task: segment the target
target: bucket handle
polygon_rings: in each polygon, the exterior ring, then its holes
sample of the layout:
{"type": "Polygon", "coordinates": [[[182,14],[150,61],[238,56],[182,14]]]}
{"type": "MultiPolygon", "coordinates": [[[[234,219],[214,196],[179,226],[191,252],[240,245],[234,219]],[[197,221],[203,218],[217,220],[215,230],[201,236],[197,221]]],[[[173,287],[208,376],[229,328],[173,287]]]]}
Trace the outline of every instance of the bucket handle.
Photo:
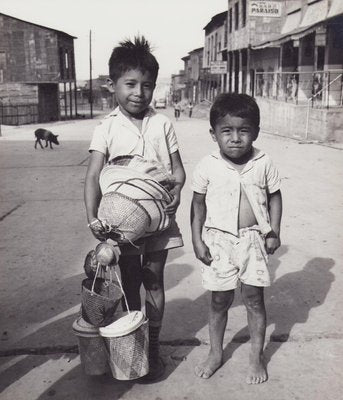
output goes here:
{"type": "MultiPolygon", "coordinates": [[[[119,287],[123,295],[128,313],[129,314],[131,313],[128,305],[127,298],[124,291],[121,281],[116,271],[113,272],[115,273],[119,286],[119,287]]],[[[92,285],[91,292],[94,293],[94,288],[96,280],[97,277],[99,272],[100,266],[101,265],[98,261],[97,266],[96,272],[95,274],[92,285]]],[[[110,282],[114,283],[113,282],[112,277],[112,270],[110,266],[110,282]]]]}

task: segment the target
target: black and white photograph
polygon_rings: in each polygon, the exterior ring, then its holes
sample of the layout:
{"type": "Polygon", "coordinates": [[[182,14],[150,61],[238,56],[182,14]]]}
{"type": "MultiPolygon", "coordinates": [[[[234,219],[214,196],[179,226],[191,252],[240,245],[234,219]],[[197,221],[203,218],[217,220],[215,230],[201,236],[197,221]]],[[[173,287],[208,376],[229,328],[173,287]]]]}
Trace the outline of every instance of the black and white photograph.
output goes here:
{"type": "Polygon", "coordinates": [[[339,400],[343,390],[343,295],[343,183],[343,0],[0,0],[0,400],[339,400]]]}

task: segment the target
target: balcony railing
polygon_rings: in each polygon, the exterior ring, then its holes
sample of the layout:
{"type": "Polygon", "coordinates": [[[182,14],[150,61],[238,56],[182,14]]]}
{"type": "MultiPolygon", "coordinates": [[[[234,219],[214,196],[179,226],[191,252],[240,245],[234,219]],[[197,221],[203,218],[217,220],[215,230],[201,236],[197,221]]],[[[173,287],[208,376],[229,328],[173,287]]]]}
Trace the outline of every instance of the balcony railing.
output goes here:
{"type": "Polygon", "coordinates": [[[309,105],[314,108],[330,108],[343,106],[343,70],[330,70],[328,71],[296,72],[256,72],[255,77],[255,96],[307,106],[309,105]]]}

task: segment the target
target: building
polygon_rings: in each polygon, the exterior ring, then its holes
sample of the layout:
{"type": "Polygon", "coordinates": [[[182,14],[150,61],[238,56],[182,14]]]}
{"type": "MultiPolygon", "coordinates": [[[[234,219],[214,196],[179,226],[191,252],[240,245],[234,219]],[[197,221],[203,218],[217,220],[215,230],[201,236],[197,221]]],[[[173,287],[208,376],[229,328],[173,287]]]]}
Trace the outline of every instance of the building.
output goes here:
{"type": "Polygon", "coordinates": [[[186,75],[184,70],[180,70],[178,74],[172,74],[171,79],[170,91],[170,95],[171,99],[169,101],[170,103],[174,103],[179,102],[185,99],[186,99],[186,75]]]}
{"type": "Polygon", "coordinates": [[[224,91],[225,91],[227,83],[227,41],[228,37],[227,10],[212,17],[209,23],[203,28],[205,32],[203,62],[203,67],[201,73],[201,79],[203,83],[202,88],[202,98],[212,101],[216,95],[224,91]]]}
{"type": "MultiPolygon", "coordinates": [[[[228,0],[228,10],[214,16],[204,28],[205,32],[203,63],[199,78],[201,90],[201,98],[211,102],[216,95],[224,91],[250,94],[256,98],[261,110],[263,130],[279,134],[307,139],[343,142],[343,0],[228,0]]],[[[187,88],[191,87],[190,73],[193,62],[190,52],[184,59],[186,75],[185,84],[187,88]]],[[[189,88],[186,93],[190,99],[189,88]]]]}
{"type": "MultiPolygon", "coordinates": [[[[270,37],[250,42],[250,60],[249,65],[251,85],[247,92],[255,96],[260,106],[262,115],[268,116],[263,123],[263,128],[272,132],[309,139],[343,142],[343,131],[341,127],[343,123],[342,107],[343,85],[343,2],[339,0],[299,0],[289,1],[270,2],[278,11],[279,17],[268,17],[280,21],[280,33],[273,32],[270,37]]],[[[254,13],[250,2],[250,18],[254,13]]],[[[261,21],[266,17],[260,16],[261,21]]],[[[245,87],[240,86],[243,92],[245,87]]],[[[279,23],[275,22],[275,28],[279,23]]]]}
{"type": "Polygon", "coordinates": [[[203,52],[204,48],[200,47],[189,52],[187,56],[183,57],[184,65],[185,77],[184,75],[185,85],[184,96],[186,100],[191,102],[194,104],[200,103],[198,102],[202,100],[202,90],[205,86],[205,83],[203,79],[203,52]]]}
{"type": "Polygon", "coordinates": [[[74,41],[75,37],[63,32],[0,13],[0,117],[3,124],[22,124],[36,122],[46,122],[58,120],[62,118],[71,118],[77,116],[75,63],[74,52],[74,41]]]}

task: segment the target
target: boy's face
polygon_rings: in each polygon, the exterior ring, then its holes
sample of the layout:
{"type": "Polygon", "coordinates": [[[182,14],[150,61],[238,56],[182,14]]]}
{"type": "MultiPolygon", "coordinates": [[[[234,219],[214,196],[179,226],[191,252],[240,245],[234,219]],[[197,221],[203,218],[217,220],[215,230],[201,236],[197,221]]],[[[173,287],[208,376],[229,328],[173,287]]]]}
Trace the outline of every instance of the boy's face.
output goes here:
{"type": "Polygon", "coordinates": [[[125,115],[140,118],[143,116],[152,99],[153,93],[155,86],[155,82],[150,72],[143,73],[137,69],[133,69],[128,71],[127,71],[115,82],[109,80],[109,84],[115,94],[116,98],[121,110],[125,115]]]}
{"type": "Polygon", "coordinates": [[[259,131],[259,127],[254,126],[249,118],[243,118],[227,114],[217,122],[214,130],[209,130],[214,141],[218,143],[222,156],[234,162],[239,163],[240,161],[245,162],[245,157],[249,155],[254,141],[256,140],[259,131]]]}

